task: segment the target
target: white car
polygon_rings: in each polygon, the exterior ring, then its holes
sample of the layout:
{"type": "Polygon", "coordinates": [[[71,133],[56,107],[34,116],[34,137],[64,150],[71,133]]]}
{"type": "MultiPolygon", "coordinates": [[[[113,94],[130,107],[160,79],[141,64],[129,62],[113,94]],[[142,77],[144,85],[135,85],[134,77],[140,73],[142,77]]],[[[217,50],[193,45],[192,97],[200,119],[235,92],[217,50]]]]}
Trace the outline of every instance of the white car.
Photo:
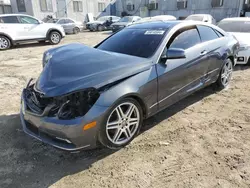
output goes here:
{"type": "Polygon", "coordinates": [[[43,41],[48,41],[52,44],[58,44],[65,35],[65,34],[64,30],[62,26],[58,24],[48,23],[44,23],[41,21],[33,17],[27,15],[21,14],[4,14],[0,15],[0,50],[5,50],[16,44],[22,43],[28,41],[39,41],[45,42],[43,41]]]}
{"type": "Polygon", "coordinates": [[[237,60],[236,64],[245,64],[250,65],[250,58],[249,60],[250,54],[250,18],[244,17],[238,17],[236,18],[228,18],[224,19],[218,23],[218,26],[225,31],[233,35],[239,42],[239,51],[237,55],[237,60]]]}
{"type": "Polygon", "coordinates": [[[192,14],[194,15],[190,15],[184,20],[188,20],[199,21],[206,22],[212,24],[216,24],[216,20],[209,14],[192,14]]]}

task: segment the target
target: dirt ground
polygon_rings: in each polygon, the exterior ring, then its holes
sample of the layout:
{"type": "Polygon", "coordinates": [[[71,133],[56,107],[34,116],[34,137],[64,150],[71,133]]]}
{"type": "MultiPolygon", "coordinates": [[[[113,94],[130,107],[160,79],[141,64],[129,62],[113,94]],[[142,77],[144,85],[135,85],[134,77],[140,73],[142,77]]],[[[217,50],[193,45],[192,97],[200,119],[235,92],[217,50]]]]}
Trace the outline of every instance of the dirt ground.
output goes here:
{"type": "MultiPolygon", "coordinates": [[[[129,188],[135,187],[142,188],[153,187],[157,188],[172,187],[233,187],[250,187],[250,70],[245,66],[237,66],[230,87],[223,91],[217,91],[213,87],[209,87],[187,98],[147,120],[140,135],[128,146],[118,151],[113,151],[106,149],[99,149],[77,153],[70,153],[61,151],[46,145],[24,134],[21,128],[19,116],[20,94],[22,89],[30,78],[38,76],[42,68],[42,54],[45,50],[54,47],[50,45],[28,44],[6,51],[0,52],[0,187],[29,188],[51,187],[55,188],[74,187],[110,187],[129,188]]],[[[82,33],[78,35],[68,35],[61,44],[65,44],[73,42],[80,42],[92,46],[108,36],[107,32],[101,33],[82,33]]]]}

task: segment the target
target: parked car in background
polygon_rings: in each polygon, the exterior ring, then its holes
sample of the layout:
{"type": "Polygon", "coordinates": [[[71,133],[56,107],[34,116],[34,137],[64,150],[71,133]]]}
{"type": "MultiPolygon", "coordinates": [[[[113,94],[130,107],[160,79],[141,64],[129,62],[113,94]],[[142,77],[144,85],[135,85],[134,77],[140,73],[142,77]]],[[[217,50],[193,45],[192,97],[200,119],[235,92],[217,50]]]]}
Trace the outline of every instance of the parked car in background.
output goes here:
{"type": "Polygon", "coordinates": [[[20,116],[24,131],[31,136],[39,140],[65,150],[74,150],[95,148],[100,142],[103,146],[113,149],[119,149],[132,141],[139,132],[144,119],[149,117],[180,100],[213,83],[222,89],[229,85],[233,70],[233,64],[235,56],[235,47],[237,42],[233,37],[217,27],[210,24],[194,22],[172,21],[166,22],[158,21],[153,22],[131,25],[101,42],[93,48],[80,44],[71,44],[48,50],[44,54],[43,62],[44,68],[35,84],[30,82],[22,92],[20,116]]]}
{"type": "Polygon", "coordinates": [[[109,26],[113,23],[115,23],[119,21],[120,19],[120,17],[114,16],[104,16],[97,19],[97,20],[92,22],[88,22],[85,27],[91,31],[100,31],[109,30],[110,28],[109,26]],[[107,22],[111,22],[110,25],[108,24],[107,23],[107,22]]]}
{"type": "Polygon", "coordinates": [[[199,21],[206,22],[212,24],[216,25],[214,24],[216,24],[216,20],[209,14],[194,14],[189,16],[184,20],[188,20],[199,21]]]}
{"type": "Polygon", "coordinates": [[[222,20],[218,23],[218,27],[231,34],[239,41],[239,50],[237,60],[237,64],[245,64],[250,65],[250,22],[250,18],[248,17],[238,17],[236,18],[227,18],[222,20]]]}
{"type": "Polygon", "coordinates": [[[160,15],[158,16],[150,17],[146,17],[141,19],[138,21],[134,22],[130,24],[129,25],[141,23],[156,21],[169,21],[173,20],[172,21],[176,20],[176,17],[175,17],[171,15],[160,15]]]}
{"type": "Polygon", "coordinates": [[[41,42],[48,41],[52,44],[58,44],[65,35],[64,29],[61,25],[49,23],[44,23],[41,21],[31,16],[26,15],[22,14],[3,14],[1,15],[0,16],[0,50],[5,50],[9,48],[13,45],[29,41],[37,41],[41,42]]]}
{"type": "Polygon", "coordinates": [[[46,22],[49,23],[54,23],[59,24],[63,27],[66,34],[76,34],[82,31],[84,26],[83,27],[83,23],[81,22],[76,21],[70,18],[62,18],[58,19],[51,19],[46,22]]]}
{"type": "Polygon", "coordinates": [[[141,20],[141,17],[137,16],[126,16],[122,18],[118,21],[118,22],[111,25],[111,28],[113,32],[119,31],[120,30],[131,24],[135,22],[139,22],[137,21],[141,20]]]}

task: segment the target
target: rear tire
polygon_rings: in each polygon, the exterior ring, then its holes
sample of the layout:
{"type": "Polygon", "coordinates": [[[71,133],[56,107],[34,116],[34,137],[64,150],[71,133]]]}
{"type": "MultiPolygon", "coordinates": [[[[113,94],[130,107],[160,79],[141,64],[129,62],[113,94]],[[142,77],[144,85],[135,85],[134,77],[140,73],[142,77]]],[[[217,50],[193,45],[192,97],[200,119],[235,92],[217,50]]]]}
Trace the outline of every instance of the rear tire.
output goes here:
{"type": "Polygon", "coordinates": [[[100,128],[98,135],[98,139],[101,144],[106,147],[112,149],[118,149],[130,143],[138,134],[140,130],[143,120],[143,113],[142,109],[140,105],[135,99],[131,98],[126,98],[121,100],[112,107],[109,111],[104,119],[104,123],[100,128]]]}
{"type": "Polygon", "coordinates": [[[49,40],[50,44],[55,45],[60,43],[61,39],[62,38],[60,33],[56,31],[52,31],[49,35],[49,40]]]}
{"type": "Polygon", "coordinates": [[[9,40],[10,39],[2,35],[0,35],[0,50],[6,50],[10,48],[11,46],[11,41],[9,40]]]}
{"type": "Polygon", "coordinates": [[[218,79],[216,83],[219,89],[225,89],[229,84],[231,80],[232,76],[233,68],[233,64],[232,60],[228,58],[225,62],[222,68],[218,79]]]}

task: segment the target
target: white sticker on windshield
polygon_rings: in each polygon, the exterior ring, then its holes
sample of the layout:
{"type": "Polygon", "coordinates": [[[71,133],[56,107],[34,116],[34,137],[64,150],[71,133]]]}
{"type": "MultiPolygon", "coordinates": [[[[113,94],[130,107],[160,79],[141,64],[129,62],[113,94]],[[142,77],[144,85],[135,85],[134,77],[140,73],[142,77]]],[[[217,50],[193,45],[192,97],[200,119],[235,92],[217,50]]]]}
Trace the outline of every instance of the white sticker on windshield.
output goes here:
{"type": "Polygon", "coordinates": [[[146,31],[145,34],[146,35],[163,35],[165,31],[163,30],[148,30],[150,31],[146,31]]]}

